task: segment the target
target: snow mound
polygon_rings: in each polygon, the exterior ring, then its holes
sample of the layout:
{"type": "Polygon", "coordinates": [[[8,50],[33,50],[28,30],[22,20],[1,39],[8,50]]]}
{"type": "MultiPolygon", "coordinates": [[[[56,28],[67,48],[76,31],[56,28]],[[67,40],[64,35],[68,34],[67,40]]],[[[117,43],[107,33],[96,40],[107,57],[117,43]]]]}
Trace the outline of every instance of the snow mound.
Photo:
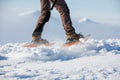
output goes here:
{"type": "Polygon", "coordinates": [[[120,39],[116,39],[98,40],[90,39],[86,42],[84,42],[74,46],[68,47],[62,47],[62,44],[58,42],[57,41],[55,45],[46,47],[47,46],[42,46],[34,48],[29,48],[21,47],[26,43],[9,43],[0,46],[0,79],[3,80],[119,80],[120,78],[120,62],[119,64],[120,58],[120,39]]]}

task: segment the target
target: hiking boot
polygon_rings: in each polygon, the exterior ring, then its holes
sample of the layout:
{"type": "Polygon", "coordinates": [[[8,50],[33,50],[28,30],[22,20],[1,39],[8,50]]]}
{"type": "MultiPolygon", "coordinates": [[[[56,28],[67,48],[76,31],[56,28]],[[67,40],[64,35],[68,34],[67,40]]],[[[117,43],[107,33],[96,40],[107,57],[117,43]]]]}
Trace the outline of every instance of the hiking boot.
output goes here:
{"type": "Polygon", "coordinates": [[[80,38],[84,38],[84,36],[83,35],[79,33],[79,34],[67,35],[67,38],[66,43],[74,42],[79,41],[80,38]]]}
{"type": "Polygon", "coordinates": [[[37,44],[48,44],[49,42],[47,40],[37,37],[32,36],[32,42],[30,43],[37,44]]]}

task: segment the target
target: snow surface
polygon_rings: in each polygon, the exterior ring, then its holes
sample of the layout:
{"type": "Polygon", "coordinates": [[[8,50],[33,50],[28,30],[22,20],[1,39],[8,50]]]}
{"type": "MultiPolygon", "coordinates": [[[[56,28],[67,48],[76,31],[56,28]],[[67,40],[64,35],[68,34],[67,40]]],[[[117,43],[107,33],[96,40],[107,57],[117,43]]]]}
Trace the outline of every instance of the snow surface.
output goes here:
{"type": "Polygon", "coordinates": [[[80,44],[74,46],[68,47],[62,47],[62,43],[58,42],[57,41],[55,45],[46,47],[47,46],[42,46],[35,48],[29,48],[21,47],[26,43],[8,43],[4,45],[0,45],[0,80],[120,80],[120,39],[111,39],[101,40],[89,39],[88,41],[80,43],[80,44]]]}
{"type": "Polygon", "coordinates": [[[120,26],[104,24],[97,22],[87,18],[83,18],[79,20],[76,20],[72,19],[73,25],[75,28],[77,33],[81,32],[86,35],[87,34],[92,34],[91,38],[87,42],[83,42],[77,45],[69,47],[62,47],[62,45],[65,41],[65,33],[63,29],[62,24],[59,19],[52,16],[51,17],[49,23],[46,24],[45,27],[42,37],[46,39],[51,42],[55,42],[56,44],[55,45],[46,47],[47,46],[42,46],[35,48],[26,48],[22,46],[26,43],[25,42],[31,41],[31,36],[32,32],[35,27],[38,18],[40,14],[40,11],[36,10],[32,10],[34,11],[28,11],[21,13],[17,15],[10,15],[8,12],[8,15],[3,18],[2,21],[0,19],[0,26],[2,26],[0,30],[0,39],[1,37],[0,44],[0,80],[120,80],[120,26]],[[54,32],[55,34],[52,33],[54,32]]]}

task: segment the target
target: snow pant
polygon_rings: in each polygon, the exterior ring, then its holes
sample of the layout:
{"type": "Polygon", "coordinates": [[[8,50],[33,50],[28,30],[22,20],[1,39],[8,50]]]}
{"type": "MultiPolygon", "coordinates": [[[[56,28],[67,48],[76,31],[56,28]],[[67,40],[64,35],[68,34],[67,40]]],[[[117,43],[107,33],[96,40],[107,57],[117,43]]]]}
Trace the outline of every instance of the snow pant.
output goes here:
{"type": "MultiPolygon", "coordinates": [[[[41,6],[41,14],[38,20],[35,30],[33,32],[32,36],[39,37],[40,35],[40,38],[45,24],[45,23],[49,21],[50,15],[51,14],[50,9],[51,6],[50,6],[52,2],[53,4],[55,0],[40,0],[41,6]]],[[[66,35],[70,35],[75,34],[75,29],[73,28],[70,16],[70,13],[67,5],[65,1],[66,0],[58,0],[56,4],[55,3],[55,7],[60,14],[61,19],[64,29],[66,33],[66,35]]]]}

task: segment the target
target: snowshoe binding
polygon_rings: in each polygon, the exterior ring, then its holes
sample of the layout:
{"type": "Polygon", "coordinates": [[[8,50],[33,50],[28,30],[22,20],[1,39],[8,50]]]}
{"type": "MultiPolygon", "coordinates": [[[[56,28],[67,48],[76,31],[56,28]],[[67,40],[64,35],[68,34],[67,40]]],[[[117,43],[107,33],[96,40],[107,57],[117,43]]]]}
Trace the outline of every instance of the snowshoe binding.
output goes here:
{"type": "Polygon", "coordinates": [[[67,47],[81,43],[82,43],[81,40],[82,38],[83,41],[87,41],[91,35],[89,34],[85,36],[80,33],[79,34],[67,35],[67,39],[65,44],[63,46],[67,47]]]}
{"type": "Polygon", "coordinates": [[[31,43],[25,44],[24,47],[33,47],[42,46],[40,45],[49,46],[53,44],[50,44],[47,40],[43,39],[35,38],[37,37],[32,37],[32,39],[31,43]]]}

